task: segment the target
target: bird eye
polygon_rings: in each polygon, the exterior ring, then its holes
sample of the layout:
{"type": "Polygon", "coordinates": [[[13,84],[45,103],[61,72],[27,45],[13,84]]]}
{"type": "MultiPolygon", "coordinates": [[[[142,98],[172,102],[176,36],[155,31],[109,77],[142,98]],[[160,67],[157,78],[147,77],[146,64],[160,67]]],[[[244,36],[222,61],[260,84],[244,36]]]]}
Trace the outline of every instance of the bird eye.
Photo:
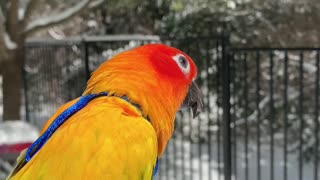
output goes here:
{"type": "Polygon", "coordinates": [[[185,68],[187,67],[187,59],[183,56],[179,56],[178,59],[181,65],[185,68]]]}
{"type": "Polygon", "coordinates": [[[190,66],[188,61],[186,57],[185,56],[181,54],[176,54],[178,55],[173,56],[173,59],[177,64],[184,74],[188,74],[190,70],[190,66]]]}

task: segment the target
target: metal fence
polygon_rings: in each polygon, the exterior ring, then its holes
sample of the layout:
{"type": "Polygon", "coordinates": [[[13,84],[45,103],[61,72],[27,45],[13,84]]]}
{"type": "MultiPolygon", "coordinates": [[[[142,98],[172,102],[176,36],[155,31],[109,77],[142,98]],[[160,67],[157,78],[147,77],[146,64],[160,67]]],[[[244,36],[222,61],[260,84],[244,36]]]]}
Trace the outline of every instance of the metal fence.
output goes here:
{"type": "Polygon", "coordinates": [[[31,40],[26,45],[25,83],[26,115],[27,120],[40,126],[53,114],[58,107],[69,100],[81,95],[90,73],[102,62],[119,52],[145,43],[164,43],[178,48],[184,51],[194,59],[198,67],[199,74],[197,79],[205,98],[205,111],[196,119],[191,119],[190,112],[178,113],[175,123],[175,132],[166,149],[165,155],[160,159],[159,173],[156,179],[215,179],[259,180],[294,179],[301,180],[318,179],[319,113],[319,49],[313,48],[297,48],[293,49],[269,48],[234,48],[229,44],[227,35],[208,37],[162,38],[156,36],[113,36],[55,41],[31,40]]]}
{"type": "Polygon", "coordinates": [[[264,179],[294,179],[317,180],[319,172],[318,164],[319,146],[319,49],[316,48],[239,48],[237,49],[232,49],[230,61],[232,70],[231,77],[231,101],[233,144],[233,173],[236,179],[255,179],[259,180],[264,179]],[[239,163],[243,163],[243,168],[239,168],[239,163]],[[243,158],[240,159],[241,154],[243,154],[243,158]]]}

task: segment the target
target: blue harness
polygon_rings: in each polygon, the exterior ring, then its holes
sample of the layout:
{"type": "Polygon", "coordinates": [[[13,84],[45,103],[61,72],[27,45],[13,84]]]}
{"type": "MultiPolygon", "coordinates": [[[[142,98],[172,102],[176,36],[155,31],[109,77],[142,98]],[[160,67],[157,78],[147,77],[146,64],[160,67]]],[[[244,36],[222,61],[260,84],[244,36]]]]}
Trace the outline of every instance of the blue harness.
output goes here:
{"type": "MultiPolygon", "coordinates": [[[[74,114],[83,108],[92,100],[98,97],[103,96],[108,96],[108,92],[101,92],[103,93],[95,94],[91,94],[83,96],[81,96],[79,100],[74,104],[65,110],[55,119],[41,136],[29,147],[26,153],[25,158],[25,162],[29,162],[31,159],[41,148],[48,140],[57,129],[69,118],[74,114]]],[[[131,102],[129,101],[128,97],[124,96],[119,97],[128,102],[134,106],[139,109],[141,109],[139,105],[131,102]]],[[[153,175],[157,174],[158,166],[158,158],[155,167],[153,171],[153,175]]],[[[144,118],[147,119],[148,121],[148,118],[144,118]]]]}

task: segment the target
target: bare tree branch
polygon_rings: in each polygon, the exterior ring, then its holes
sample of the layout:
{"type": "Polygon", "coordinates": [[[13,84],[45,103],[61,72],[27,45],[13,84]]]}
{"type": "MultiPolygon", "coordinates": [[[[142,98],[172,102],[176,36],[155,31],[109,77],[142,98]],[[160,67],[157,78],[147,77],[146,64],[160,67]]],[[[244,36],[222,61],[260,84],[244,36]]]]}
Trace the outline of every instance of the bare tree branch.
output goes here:
{"type": "MultiPolygon", "coordinates": [[[[5,10],[7,2],[5,1],[1,2],[0,0],[0,10],[3,11],[5,10]]],[[[2,15],[4,15],[3,12],[2,13],[1,11],[2,15]]]]}
{"type": "Polygon", "coordinates": [[[30,0],[25,11],[23,20],[23,24],[26,25],[33,13],[37,7],[38,3],[39,5],[39,0],[30,0]]]}
{"type": "Polygon", "coordinates": [[[5,30],[5,21],[4,16],[2,12],[2,10],[0,7],[0,57],[3,57],[1,58],[0,59],[0,65],[2,60],[6,59],[7,55],[7,49],[5,45],[5,43],[4,36],[6,31],[5,30]]]}
{"type": "Polygon", "coordinates": [[[17,40],[16,39],[18,35],[18,29],[19,31],[18,24],[18,14],[19,4],[19,0],[11,0],[10,2],[10,6],[8,11],[7,20],[7,30],[9,34],[13,39],[13,40],[17,40]]]}
{"type": "Polygon", "coordinates": [[[85,11],[90,5],[90,3],[92,7],[95,7],[101,4],[105,0],[90,1],[92,0],[82,0],[81,2],[77,3],[78,4],[70,8],[59,14],[48,17],[38,19],[34,21],[29,23],[26,27],[24,31],[27,34],[29,34],[38,30],[50,27],[55,25],[60,24],[64,22],[69,20],[85,11]]]}
{"type": "Polygon", "coordinates": [[[2,12],[2,10],[0,7],[0,42],[2,38],[3,40],[3,36],[2,35],[4,34],[5,30],[4,26],[5,28],[5,21],[4,16],[2,12]]]}
{"type": "Polygon", "coordinates": [[[97,7],[105,1],[106,0],[98,0],[94,1],[89,4],[89,8],[92,9],[97,7]]]}

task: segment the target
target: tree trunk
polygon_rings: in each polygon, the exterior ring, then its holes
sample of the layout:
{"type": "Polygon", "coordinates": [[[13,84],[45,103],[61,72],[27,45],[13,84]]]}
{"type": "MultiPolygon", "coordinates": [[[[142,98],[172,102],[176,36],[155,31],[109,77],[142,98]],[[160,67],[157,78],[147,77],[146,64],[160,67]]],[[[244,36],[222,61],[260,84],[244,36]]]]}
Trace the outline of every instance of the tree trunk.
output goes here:
{"type": "Polygon", "coordinates": [[[22,76],[22,69],[24,54],[23,48],[17,48],[17,49],[11,52],[8,61],[4,62],[3,65],[4,65],[2,69],[3,83],[3,120],[20,120],[20,111],[22,94],[21,93],[23,85],[22,76]]]}

